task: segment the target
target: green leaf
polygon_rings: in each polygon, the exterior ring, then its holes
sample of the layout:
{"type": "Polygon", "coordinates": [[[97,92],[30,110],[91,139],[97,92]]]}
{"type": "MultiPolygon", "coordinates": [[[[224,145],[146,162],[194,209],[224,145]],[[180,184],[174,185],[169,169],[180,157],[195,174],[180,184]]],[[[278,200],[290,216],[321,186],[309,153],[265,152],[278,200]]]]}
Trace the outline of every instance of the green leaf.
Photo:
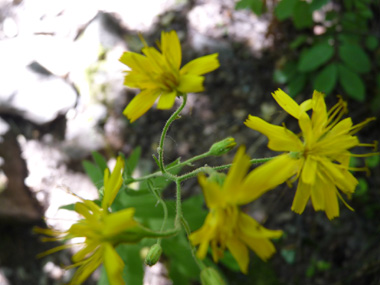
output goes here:
{"type": "Polygon", "coordinates": [[[63,209],[73,211],[75,211],[75,204],[77,203],[72,203],[74,204],[70,204],[64,205],[59,207],[59,209],[63,209]]]}
{"type": "Polygon", "coordinates": [[[368,36],[365,41],[366,46],[369,50],[373,51],[379,46],[379,42],[377,38],[374,36],[368,36]]]}
{"type": "Polygon", "coordinates": [[[335,11],[328,11],[327,13],[326,11],[325,20],[328,21],[332,21],[336,19],[337,19],[338,15],[339,14],[335,11]]]}
{"type": "Polygon", "coordinates": [[[206,217],[208,212],[204,209],[204,202],[203,195],[196,195],[189,198],[182,203],[182,208],[183,214],[189,225],[191,230],[195,230],[199,229],[202,225],[206,217]]]}
{"type": "Polygon", "coordinates": [[[306,83],[306,75],[304,74],[297,74],[290,82],[288,86],[289,90],[289,95],[292,97],[294,97],[300,93],[303,89],[306,83]]]}
{"type": "Polygon", "coordinates": [[[284,19],[290,18],[293,14],[294,7],[298,0],[281,0],[283,1],[279,2],[275,9],[275,14],[278,20],[281,21],[286,20],[284,19]]]}
{"type": "Polygon", "coordinates": [[[293,17],[294,26],[298,29],[308,28],[313,26],[312,11],[309,4],[307,2],[303,1],[298,1],[295,6],[294,8],[293,17]]]}
{"type": "Polygon", "coordinates": [[[337,80],[337,66],[335,63],[331,63],[324,68],[318,73],[316,78],[314,82],[314,90],[317,90],[326,94],[330,94],[331,92],[334,88],[336,84],[337,80]]]}
{"type": "Polygon", "coordinates": [[[274,81],[277,83],[283,84],[288,82],[296,73],[297,69],[297,66],[295,62],[293,61],[289,61],[280,69],[276,69],[274,73],[274,81]]]}
{"type": "Polygon", "coordinates": [[[82,165],[85,170],[86,173],[89,177],[95,186],[99,189],[102,187],[103,183],[103,173],[98,166],[86,160],[82,162],[82,165]]]}
{"type": "Polygon", "coordinates": [[[344,65],[339,63],[338,68],[339,80],[347,95],[356,100],[362,102],[365,100],[365,88],[364,84],[362,80],[357,73],[354,72],[349,69],[344,65]]]}
{"type": "Polygon", "coordinates": [[[302,72],[306,72],[315,70],[322,65],[332,58],[332,57],[334,53],[334,48],[328,44],[326,43],[322,43],[315,45],[301,54],[301,57],[298,66],[298,70],[302,72]]]}
{"type": "Polygon", "coordinates": [[[368,4],[364,3],[361,1],[355,1],[355,10],[358,14],[359,15],[364,18],[369,19],[373,18],[373,14],[368,4]]]}
{"type": "Polygon", "coordinates": [[[365,52],[360,46],[352,44],[344,44],[339,47],[339,56],[341,59],[345,64],[347,66],[354,71],[358,73],[366,73],[370,71],[371,67],[371,63],[369,58],[365,52]]]}
{"type": "Polygon", "coordinates": [[[320,271],[326,271],[330,269],[331,267],[331,263],[323,260],[319,260],[316,264],[317,269],[320,271]]]}
{"type": "Polygon", "coordinates": [[[162,242],[162,246],[164,254],[169,257],[169,277],[173,280],[173,284],[179,284],[183,285],[192,284],[191,281],[199,280],[200,270],[195,261],[193,257],[191,252],[189,243],[187,239],[183,233],[181,233],[176,236],[171,238],[163,239],[162,242]]]}
{"type": "Polygon", "coordinates": [[[220,262],[226,266],[231,270],[237,272],[241,271],[240,270],[240,268],[236,260],[229,251],[225,251],[223,256],[220,262]]]}
{"type": "MultiPolygon", "coordinates": [[[[112,205],[113,211],[118,211],[127,208],[134,208],[135,212],[134,217],[140,222],[149,228],[157,230],[160,229],[163,221],[164,214],[162,206],[157,200],[151,192],[137,190],[139,191],[129,190],[131,191],[120,191],[112,205]]],[[[173,199],[169,201],[165,201],[168,209],[168,220],[166,223],[167,227],[173,223],[175,214],[175,203],[173,199]]]]}
{"type": "Polygon", "coordinates": [[[135,148],[126,161],[125,166],[125,171],[127,175],[127,177],[131,177],[133,172],[137,165],[141,155],[141,146],[140,148],[139,146],[135,148]]]}
{"type": "Polygon", "coordinates": [[[304,35],[300,35],[294,40],[290,43],[290,48],[294,50],[295,49],[296,49],[301,45],[306,42],[307,38],[308,38],[307,36],[303,34],[304,35]]]}
{"type": "Polygon", "coordinates": [[[361,36],[354,34],[339,34],[338,37],[339,41],[343,44],[359,44],[359,43],[361,40],[361,36]]]}
{"type": "Polygon", "coordinates": [[[368,184],[365,178],[359,178],[358,181],[359,182],[357,186],[353,195],[355,197],[363,199],[364,198],[368,195],[368,184]]]}
{"type": "Polygon", "coordinates": [[[374,155],[376,156],[373,156],[366,158],[366,164],[369,168],[373,168],[377,167],[380,163],[380,156],[378,155],[374,155]]]}
{"type": "Polygon", "coordinates": [[[295,250],[291,249],[282,249],[281,251],[281,255],[288,264],[294,264],[295,260],[296,254],[295,250]]]}
{"type": "Polygon", "coordinates": [[[117,251],[123,260],[125,265],[123,272],[123,278],[126,285],[143,284],[144,271],[143,264],[140,253],[141,249],[141,246],[137,244],[135,245],[123,244],[117,247],[117,251]]]}
{"type": "Polygon", "coordinates": [[[237,2],[235,6],[235,10],[251,9],[251,0],[239,0],[241,1],[237,2]]]}
{"type": "Polygon", "coordinates": [[[94,160],[102,172],[103,174],[104,172],[104,171],[107,167],[107,162],[103,156],[99,153],[94,151],[93,153],[92,151],[92,155],[94,159],[94,160]]]}
{"type": "Polygon", "coordinates": [[[263,0],[250,0],[252,1],[251,6],[252,11],[257,15],[258,15],[258,16],[262,14],[264,10],[264,5],[263,0]]]}
{"type": "Polygon", "coordinates": [[[313,11],[317,10],[321,8],[330,2],[330,0],[312,0],[311,4],[310,5],[311,10],[313,11]]]}
{"type": "Polygon", "coordinates": [[[256,15],[260,15],[262,14],[264,9],[264,5],[263,0],[240,0],[240,1],[236,3],[235,8],[236,10],[245,9],[249,9],[253,11],[256,15]]]}

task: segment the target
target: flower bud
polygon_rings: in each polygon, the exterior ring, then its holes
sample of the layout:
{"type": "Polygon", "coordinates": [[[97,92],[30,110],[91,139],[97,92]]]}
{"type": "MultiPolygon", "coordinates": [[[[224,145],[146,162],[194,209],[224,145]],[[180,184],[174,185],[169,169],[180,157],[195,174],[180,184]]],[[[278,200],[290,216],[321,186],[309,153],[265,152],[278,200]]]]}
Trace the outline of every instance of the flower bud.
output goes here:
{"type": "Polygon", "coordinates": [[[152,266],[156,264],[160,258],[162,253],[162,248],[160,244],[154,244],[150,249],[145,259],[145,264],[149,266],[152,266]]]}
{"type": "Polygon", "coordinates": [[[236,146],[236,143],[234,139],[235,138],[229,137],[228,138],[213,144],[210,149],[209,151],[210,155],[219,156],[224,154],[230,151],[230,150],[236,146]]]}
{"type": "Polygon", "coordinates": [[[210,267],[207,267],[202,270],[200,275],[201,283],[203,285],[224,285],[226,284],[220,275],[215,269],[210,267]]]}

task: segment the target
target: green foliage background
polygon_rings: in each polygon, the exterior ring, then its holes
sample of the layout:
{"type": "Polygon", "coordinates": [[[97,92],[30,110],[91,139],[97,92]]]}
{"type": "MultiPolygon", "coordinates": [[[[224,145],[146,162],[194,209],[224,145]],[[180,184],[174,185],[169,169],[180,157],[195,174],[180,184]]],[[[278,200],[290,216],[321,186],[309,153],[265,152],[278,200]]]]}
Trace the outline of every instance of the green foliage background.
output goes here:
{"type": "Polygon", "coordinates": [[[379,33],[374,12],[375,8],[379,9],[380,5],[379,1],[363,0],[346,0],[342,1],[322,0],[305,1],[301,0],[282,0],[277,2],[270,12],[263,0],[241,0],[236,5],[236,9],[250,9],[254,14],[261,15],[266,12],[273,13],[274,21],[278,21],[279,26],[284,25],[293,29],[291,43],[285,51],[274,73],[274,80],[278,83],[286,86],[290,95],[295,96],[305,91],[316,90],[329,94],[345,94],[358,102],[371,101],[373,110],[380,110],[380,77],[379,72],[380,62],[379,33]]]}

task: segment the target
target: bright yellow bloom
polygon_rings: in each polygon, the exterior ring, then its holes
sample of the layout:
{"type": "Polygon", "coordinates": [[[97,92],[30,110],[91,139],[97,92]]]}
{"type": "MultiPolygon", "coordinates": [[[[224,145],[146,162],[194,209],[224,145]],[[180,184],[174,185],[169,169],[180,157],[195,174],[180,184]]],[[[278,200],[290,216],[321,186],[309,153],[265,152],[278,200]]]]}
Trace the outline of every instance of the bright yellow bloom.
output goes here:
{"type": "MultiPolygon", "coordinates": [[[[121,242],[136,242],[138,238],[136,234],[136,229],[139,225],[133,218],[135,210],[131,207],[114,213],[110,213],[108,208],[112,203],[122,184],[122,175],[124,167],[124,160],[118,156],[117,163],[111,175],[106,168],[104,178],[104,196],[101,207],[92,201],[81,199],[82,201],[75,204],[75,211],[84,218],[72,225],[68,231],[64,232],[56,231],[49,229],[36,229],[37,232],[54,237],[45,240],[67,240],[80,237],[85,239],[80,250],[72,257],[74,264],[68,268],[79,267],[75,273],[70,283],[74,285],[82,284],[99,265],[103,263],[107,273],[110,284],[123,285],[122,272],[124,267],[124,263],[114,248],[121,242]]],[[[51,249],[39,256],[44,256],[73,246],[71,243],[51,249]]]]}
{"type": "Polygon", "coordinates": [[[273,188],[294,176],[294,180],[298,178],[298,185],[292,207],[293,212],[302,213],[310,197],[315,210],[325,211],[328,218],[332,219],[339,216],[338,196],[349,209],[351,209],[345,202],[339,193],[338,189],[350,197],[358,183],[357,179],[351,174],[349,164],[350,156],[366,156],[372,154],[358,155],[350,153],[349,149],[358,146],[375,146],[375,144],[362,144],[357,137],[353,135],[374,118],[370,118],[359,124],[353,125],[351,118],[340,119],[346,111],[346,103],[341,99],[334,107],[327,111],[323,94],[314,90],[312,99],[307,100],[299,105],[283,91],[279,89],[272,95],[277,102],[284,110],[297,119],[302,132],[301,138],[285,127],[272,125],[257,117],[250,115],[245,124],[249,127],[262,133],[268,137],[268,147],[275,151],[284,151],[285,153],[255,169],[247,179],[256,183],[257,192],[251,194],[253,198],[273,188]],[[312,110],[311,118],[306,112],[312,110]]]}
{"type": "Polygon", "coordinates": [[[202,259],[206,256],[209,245],[211,245],[213,259],[216,263],[222,257],[226,247],[231,253],[238,263],[240,268],[243,273],[247,273],[249,260],[249,252],[248,248],[252,249],[261,259],[266,260],[274,254],[275,248],[269,238],[278,238],[282,235],[282,231],[278,230],[274,231],[266,229],[248,215],[244,213],[239,209],[239,205],[251,202],[249,192],[255,191],[253,182],[248,186],[245,176],[250,166],[250,159],[244,152],[244,146],[238,150],[227,176],[222,184],[207,178],[202,174],[198,177],[199,182],[202,187],[206,203],[210,211],[206,218],[203,226],[199,229],[191,234],[189,238],[193,245],[199,245],[197,253],[198,258],[202,259]]]}
{"type": "Polygon", "coordinates": [[[217,53],[201,57],[190,62],[181,68],[182,55],[180,42],[175,31],[161,32],[161,43],[158,42],[159,51],[153,47],[149,47],[144,41],[145,47],[141,50],[145,56],[131,52],[126,52],[121,56],[120,61],[128,66],[131,70],[126,72],[124,84],[129,87],[141,89],[141,91],[128,105],[123,113],[132,122],[139,118],[151,108],[158,97],[159,99],[157,109],[170,109],[174,104],[175,98],[183,93],[200,92],[204,90],[203,85],[204,77],[202,75],[218,68],[219,64],[217,57],[217,53]]]}

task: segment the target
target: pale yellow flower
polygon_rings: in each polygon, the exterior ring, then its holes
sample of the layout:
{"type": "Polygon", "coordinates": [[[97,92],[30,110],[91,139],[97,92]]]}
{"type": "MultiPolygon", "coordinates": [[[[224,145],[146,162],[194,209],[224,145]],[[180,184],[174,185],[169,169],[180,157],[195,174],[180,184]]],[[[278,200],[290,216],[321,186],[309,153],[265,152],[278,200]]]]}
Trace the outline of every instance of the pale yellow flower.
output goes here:
{"type": "Polygon", "coordinates": [[[251,217],[240,210],[239,205],[245,204],[251,202],[249,192],[255,191],[255,187],[252,182],[249,186],[245,177],[250,165],[250,158],[244,153],[244,149],[242,146],[238,151],[235,157],[232,165],[224,181],[220,183],[211,179],[207,179],[202,173],[198,179],[203,191],[206,203],[210,211],[206,218],[202,227],[191,234],[189,238],[193,245],[199,245],[197,253],[197,257],[201,259],[205,258],[209,246],[211,246],[213,259],[216,262],[223,257],[224,252],[227,248],[236,260],[242,272],[247,274],[249,259],[249,248],[255,252],[261,259],[266,260],[274,254],[276,250],[269,238],[278,238],[282,235],[282,231],[278,230],[275,231],[266,229],[251,217]]]}
{"type": "MultiPolygon", "coordinates": [[[[108,208],[112,203],[122,183],[122,174],[124,167],[124,161],[120,156],[111,175],[106,168],[104,178],[104,196],[101,207],[92,201],[81,199],[82,201],[75,204],[75,211],[84,218],[71,226],[70,229],[64,232],[47,229],[42,229],[38,228],[34,231],[53,237],[54,238],[47,238],[46,241],[55,240],[69,240],[75,238],[85,238],[84,242],[80,244],[81,248],[72,258],[74,264],[67,268],[78,267],[70,283],[74,285],[82,284],[91,274],[98,267],[103,263],[109,280],[110,284],[121,285],[125,284],[122,277],[122,272],[124,267],[124,263],[116,251],[115,246],[122,242],[138,242],[136,231],[138,224],[133,218],[135,210],[131,207],[114,213],[110,213],[108,208]]],[[[41,254],[40,256],[44,256],[73,246],[73,244],[67,244],[59,246],[41,254]]]]}
{"type": "Polygon", "coordinates": [[[283,91],[279,89],[272,95],[278,104],[288,113],[297,119],[302,132],[301,138],[285,127],[272,125],[257,117],[250,115],[245,124],[249,127],[262,133],[268,137],[268,147],[275,151],[281,151],[285,153],[255,169],[247,179],[256,185],[257,192],[252,193],[252,198],[262,194],[291,178],[298,179],[298,185],[292,207],[293,211],[300,214],[304,211],[307,201],[311,198],[314,209],[325,211],[328,218],[332,219],[339,216],[338,197],[351,209],[342,198],[338,189],[349,197],[354,191],[359,181],[351,174],[349,165],[350,157],[355,155],[348,150],[357,146],[375,146],[375,144],[362,144],[357,137],[353,135],[374,118],[370,118],[357,125],[353,125],[351,118],[341,119],[346,111],[346,103],[341,99],[334,107],[327,111],[323,94],[315,90],[313,97],[299,105],[283,91]],[[312,110],[311,118],[306,112],[312,110]]]}
{"type": "Polygon", "coordinates": [[[203,83],[204,79],[203,74],[213,71],[219,67],[219,63],[217,57],[217,53],[201,57],[191,61],[181,68],[182,55],[180,43],[176,31],[161,32],[161,43],[158,42],[158,47],[160,51],[152,47],[147,46],[144,41],[145,46],[142,50],[143,55],[132,52],[126,52],[121,56],[120,61],[128,66],[132,70],[126,71],[124,84],[129,87],[141,89],[141,91],[128,105],[123,113],[131,122],[135,121],[150,109],[159,97],[157,109],[169,109],[173,107],[176,96],[179,96],[184,93],[199,92],[204,90],[203,83]]]}

